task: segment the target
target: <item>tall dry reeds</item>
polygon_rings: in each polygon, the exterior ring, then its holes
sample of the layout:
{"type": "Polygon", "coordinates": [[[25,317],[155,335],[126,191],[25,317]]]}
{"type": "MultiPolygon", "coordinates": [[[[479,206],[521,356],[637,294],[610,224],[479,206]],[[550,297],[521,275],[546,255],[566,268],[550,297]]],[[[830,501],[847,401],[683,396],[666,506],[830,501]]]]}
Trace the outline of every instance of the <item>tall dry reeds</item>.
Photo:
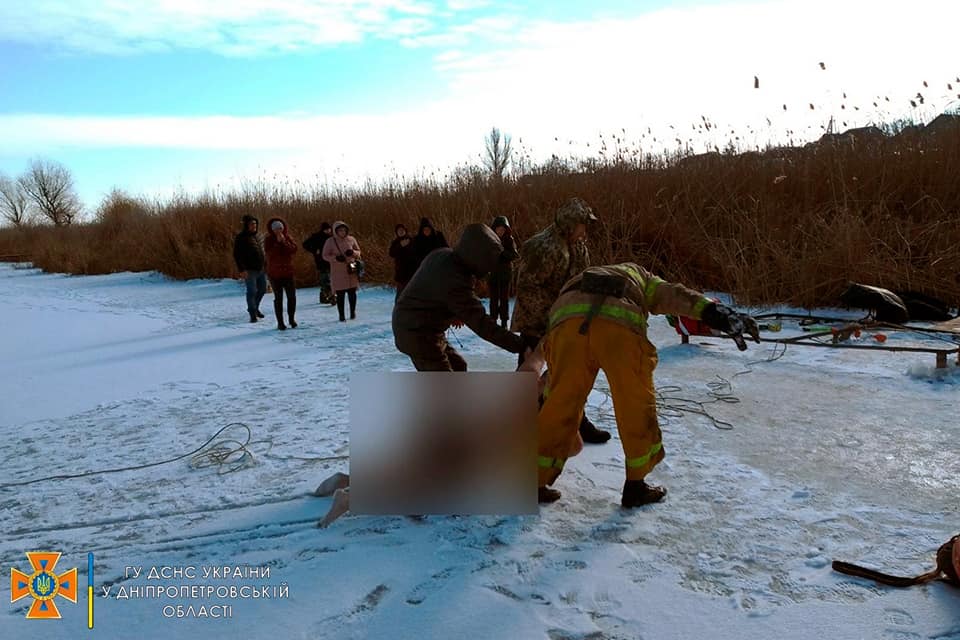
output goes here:
{"type": "MultiPolygon", "coordinates": [[[[466,224],[508,214],[521,240],[550,223],[556,207],[572,195],[585,199],[600,217],[590,240],[594,263],[636,260],[667,278],[705,289],[727,291],[746,304],[790,303],[809,307],[834,304],[848,280],[927,293],[957,304],[960,294],[960,128],[957,117],[940,122],[934,131],[905,126],[894,137],[870,132],[829,136],[807,147],[768,149],[764,152],[657,156],[622,150],[588,160],[554,160],[519,177],[490,182],[480,171],[464,167],[445,180],[426,178],[342,190],[286,184],[251,184],[232,192],[182,195],[163,202],[150,202],[115,192],[102,203],[92,223],[64,228],[0,229],[0,254],[26,254],[44,270],[85,274],[154,269],[176,278],[231,277],[236,271],[231,258],[233,237],[244,214],[285,218],[299,241],[318,228],[321,221],[347,220],[362,247],[370,281],[389,282],[393,267],[386,253],[397,221],[414,230],[420,217],[430,217],[452,242],[466,224]]],[[[316,282],[311,256],[299,253],[296,278],[302,286],[316,282]]]]}

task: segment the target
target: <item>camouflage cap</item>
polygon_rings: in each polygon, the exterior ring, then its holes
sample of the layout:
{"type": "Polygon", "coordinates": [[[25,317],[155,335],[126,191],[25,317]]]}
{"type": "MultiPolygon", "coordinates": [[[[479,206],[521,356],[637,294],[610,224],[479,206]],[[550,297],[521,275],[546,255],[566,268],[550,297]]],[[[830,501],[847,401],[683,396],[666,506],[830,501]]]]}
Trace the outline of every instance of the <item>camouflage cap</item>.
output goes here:
{"type": "Polygon", "coordinates": [[[562,231],[567,232],[572,231],[577,224],[587,224],[597,221],[597,217],[593,213],[592,209],[580,198],[571,198],[558,209],[555,219],[555,223],[562,231]]]}

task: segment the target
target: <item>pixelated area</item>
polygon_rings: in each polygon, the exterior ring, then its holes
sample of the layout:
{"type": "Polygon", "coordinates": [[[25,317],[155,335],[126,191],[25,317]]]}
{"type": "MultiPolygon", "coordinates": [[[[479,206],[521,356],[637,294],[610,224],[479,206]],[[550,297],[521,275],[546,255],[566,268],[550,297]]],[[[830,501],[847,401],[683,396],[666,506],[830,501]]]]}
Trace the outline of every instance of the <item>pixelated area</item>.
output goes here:
{"type": "Polygon", "coordinates": [[[537,382],[534,374],[526,372],[381,372],[352,374],[350,385],[350,511],[358,515],[428,515],[537,514],[536,440],[537,382]]]}

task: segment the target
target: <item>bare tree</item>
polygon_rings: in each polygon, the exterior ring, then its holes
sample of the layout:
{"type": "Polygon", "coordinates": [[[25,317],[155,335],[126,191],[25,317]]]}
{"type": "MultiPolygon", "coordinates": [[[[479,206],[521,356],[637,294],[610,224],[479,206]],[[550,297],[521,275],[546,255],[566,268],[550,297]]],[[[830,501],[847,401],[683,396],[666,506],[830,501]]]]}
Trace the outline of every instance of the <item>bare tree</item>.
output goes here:
{"type": "Polygon", "coordinates": [[[512,151],[511,144],[511,136],[507,134],[501,134],[501,132],[497,127],[493,127],[485,140],[486,146],[485,166],[489,171],[492,178],[496,180],[502,179],[505,170],[511,160],[512,151]]]}
{"type": "Polygon", "coordinates": [[[38,208],[41,214],[57,226],[69,225],[80,212],[81,206],[75,190],[72,176],[67,168],[54,161],[38,159],[33,161],[25,173],[18,178],[18,184],[29,198],[38,208]]]}
{"type": "Polygon", "coordinates": [[[27,223],[30,207],[30,202],[26,194],[18,182],[12,180],[6,176],[0,175],[0,216],[16,227],[20,227],[27,223]]]}

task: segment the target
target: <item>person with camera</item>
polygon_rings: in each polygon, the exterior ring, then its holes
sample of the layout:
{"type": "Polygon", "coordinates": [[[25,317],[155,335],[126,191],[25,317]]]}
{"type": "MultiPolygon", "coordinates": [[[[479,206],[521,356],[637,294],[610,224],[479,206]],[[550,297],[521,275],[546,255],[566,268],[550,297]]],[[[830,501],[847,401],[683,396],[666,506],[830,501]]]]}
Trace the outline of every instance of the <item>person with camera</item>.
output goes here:
{"type": "Polygon", "coordinates": [[[336,300],[340,321],[345,323],[345,299],[349,300],[350,312],[350,319],[356,319],[357,292],[359,285],[360,259],[361,255],[359,243],[349,232],[349,226],[344,221],[336,221],[333,225],[334,234],[325,242],[321,257],[331,264],[331,285],[336,296],[336,300]]]}

